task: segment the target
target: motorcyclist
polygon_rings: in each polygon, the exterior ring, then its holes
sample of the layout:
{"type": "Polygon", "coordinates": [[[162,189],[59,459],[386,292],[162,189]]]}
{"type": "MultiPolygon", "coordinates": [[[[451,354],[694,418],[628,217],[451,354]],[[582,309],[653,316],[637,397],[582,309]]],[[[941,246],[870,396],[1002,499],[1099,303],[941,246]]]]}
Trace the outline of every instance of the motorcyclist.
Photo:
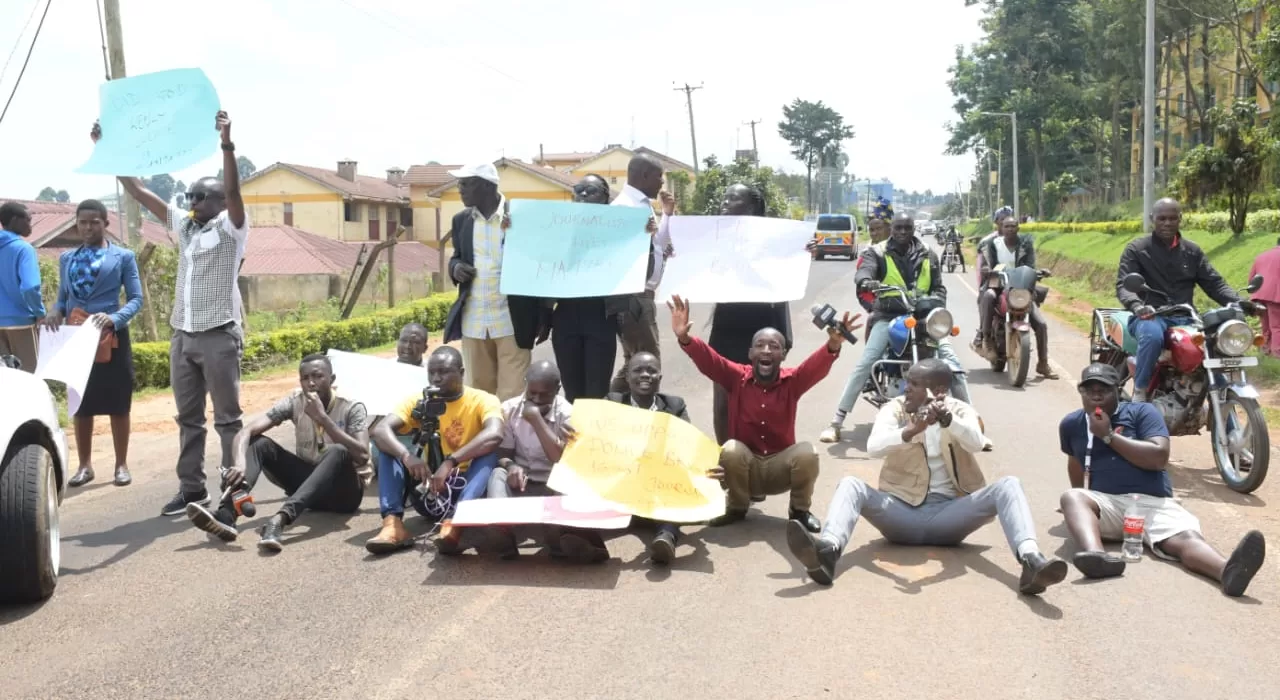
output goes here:
{"type": "MultiPolygon", "coordinates": [[[[881,196],[869,215],[867,225],[870,238],[870,245],[863,249],[860,258],[872,248],[875,248],[882,254],[890,234],[890,228],[894,213],[892,204],[881,196]]],[[[859,304],[868,312],[872,312],[875,296],[872,292],[863,291],[858,293],[859,304]]],[[[866,331],[868,338],[870,331],[869,324],[866,331]]]]}
{"type": "MultiPolygon", "coordinates": [[[[908,214],[902,213],[893,217],[890,236],[881,250],[880,246],[871,246],[859,260],[855,281],[860,293],[884,285],[901,287],[915,291],[918,296],[933,296],[945,301],[947,296],[937,256],[915,235],[913,218],[908,214]]],[[[820,434],[820,442],[838,442],[844,421],[871,374],[874,363],[881,359],[889,348],[889,321],[907,311],[907,307],[897,294],[883,294],[876,300],[867,325],[871,327],[864,349],[846,385],[832,421],[820,434]]],[[[962,367],[947,338],[938,344],[937,356],[954,368],[962,367]]],[[[952,390],[961,400],[968,400],[967,384],[962,375],[956,375],[952,390]]]]}
{"type": "Polygon", "coordinates": [[[962,273],[968,272],[962,244],[962,239],[953,224],[948,229],[943,238],[944,251],[946,244],[953,243],[962,269],[962,273]]]}
{"type": "MultiPolygon", "coordinates": [[[[978,256],[981,284],[978,301],[980,326],[973,343],[974,351],[985,357],[993,357],[995,352],[994,341],[989,334],[993,317],[997,292],[986,285],[989,273],[995,266],[1003,264],[1008,269],[1026,266],[1036,268],[1036,256],[1033,237],[1019,234],[1019,225],[1016,217],[1007,216],[1001,219],[999,237],[992,238],[980,247],[978,256]]],[[[1050,365],[1048,355],[1048,334],[1047,325],[1038,306],[1033,304],[1027,319],[1035,332],[1038,361],[1036,369],[1037,374],[1048,379],[1057,380],[1059,376],[1050,365]]]]}
{"type": "Polygon", "coordinates": [[[1148,400],[1147,390],[1163,347],[1165,331],[1171,327],[1188,323],[1190,319],[1183,317],[1156,316],[1153,308],[1138,295],[1125,289],[1123,285],[1124,278],[1131,273],[1141,273],[1147,286],[1165,296],[1156,295],[1150,300],[1161,305],[1192,304],[1195,289],[1198,285],[1212,300],[1222,305],[1236,302],[1245,313],[1256,314],[1256,304],[1240,297],[1212,265],[1198,245],[1182,236],[1180,232],[1181,214],[1179,203],[1167,197],[1156,202],[1151,213],[1152,235],[1136,238],[1127,245],[1121,256],[1117,273],[1116,291],[1119,302],[1133,313],[1128,329],[1138,342],[1133,401],[1144,402],[1148,400]]]}

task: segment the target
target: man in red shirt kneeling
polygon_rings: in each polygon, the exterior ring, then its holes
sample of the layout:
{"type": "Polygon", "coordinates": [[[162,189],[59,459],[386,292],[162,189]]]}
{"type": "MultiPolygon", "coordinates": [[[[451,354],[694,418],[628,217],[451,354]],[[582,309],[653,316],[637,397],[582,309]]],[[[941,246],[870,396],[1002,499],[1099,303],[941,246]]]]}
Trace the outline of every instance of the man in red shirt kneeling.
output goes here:
{"type": "MultiPolygon", "coordinates": [[[[821,531],[821,523],[810,511],[813,490],[819,469],[819,455],[809,442],[795,442],[796,407],[801,396],[827,376],[845,341],[841,331],[830,327],[828,343],[816,350],[795,368],[781,368],[787,354],[784,335],[774,327],[756,331],[748,355],[751,365],[741,365],[725,359],[703,341],[692,336],[688,302],[675,295],[668,303],[673,331],[679,343],[701,373],[729,392],[729,439],[722,447],[719,464],[710,474],[724,483],[728,493],[725,514],[709,522],[713,526],[728,525],[745,519],[751,501],[782,493],[791,493],[789,516],[814,533],[821,531]]],[[[851,333],[862,326],[855,323],[860,316],[845,314],[841,324],[851,333]]]]}

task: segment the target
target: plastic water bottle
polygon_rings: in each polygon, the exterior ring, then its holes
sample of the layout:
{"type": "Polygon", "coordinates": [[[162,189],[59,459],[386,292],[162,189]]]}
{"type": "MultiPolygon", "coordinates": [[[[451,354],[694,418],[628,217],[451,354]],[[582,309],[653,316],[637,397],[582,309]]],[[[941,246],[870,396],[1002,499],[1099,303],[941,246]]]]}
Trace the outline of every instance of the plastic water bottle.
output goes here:
{"type": "Polygon", "coordinates": [[[1145,528],[1145,512],[1140,503],[1138,494],[1132,494],[1132,499],[1128,506],[1123,519],[1123,542],[1122,557],[1129,562],[1136,562],[1141,560],[1143,552],[1143,539],[1145,528]]]}

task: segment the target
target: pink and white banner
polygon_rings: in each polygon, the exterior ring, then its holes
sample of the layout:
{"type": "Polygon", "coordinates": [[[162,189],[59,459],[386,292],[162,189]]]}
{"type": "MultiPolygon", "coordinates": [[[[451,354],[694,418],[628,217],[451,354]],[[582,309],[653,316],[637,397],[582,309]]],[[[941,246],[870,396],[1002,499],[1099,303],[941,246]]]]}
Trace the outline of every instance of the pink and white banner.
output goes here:
{"type": "Polygon", "coordinates": [[[459,503],[451,520],[451,526],[459,527],[540,524],[606,530],[625,529],[630,524],[631,515],[603,507],[597,500],[562,496],[545,497],[523,497],[467,500],[459,503]]]}

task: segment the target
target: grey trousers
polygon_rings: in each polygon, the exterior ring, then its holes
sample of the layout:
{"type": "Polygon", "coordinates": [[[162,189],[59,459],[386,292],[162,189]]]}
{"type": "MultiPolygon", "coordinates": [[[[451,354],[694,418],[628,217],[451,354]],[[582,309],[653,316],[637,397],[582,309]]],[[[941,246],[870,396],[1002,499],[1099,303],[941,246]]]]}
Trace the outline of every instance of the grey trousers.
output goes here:
{"type": "Polygon", "coordinates": [[[1036,535],[1029,504],[1018,478],[1007,475],[969,495],[953,499],[932,493],[921,506],[913,507],[895,497],[871,487],[857,477],[846,477],[841,480],[828,511],[822,536],[838,545],[840,552],[846,547],[859,515],[865,516],[891,543],[903,545],[955,546],[961,543],[967,536],[997,517],[1016,558],[1019,544],[1028,540],[1035,541],[1036,535]]]}
{"type": "Polygon", "coordinates": [[[237,324],[232,324],[194,334],[176,330],[171,338],[170,359],[170,378],[177,411],[176,420],[180,429],[180,452],[176,470],[184,493],[197,493],[205,489],[206,393],[212,397],[215,429],[219,436],[222,449],[221,465],[230,467],[234,462],[232,441],[242,426],[242,413],[240,405],[240,364],[243,351],[242,332],[237,324]]]}
{"type": "Polygon", "coordinates": [[[626,378],[626,368],[633,355],[642,352],[651,353],[660,359],[660,340],[656,317],[656,308],[653,291],[647,291],[638,296],[638,307],[633,303],[633,309],[638,308],[640,315],[630,312],[625,312],[618,317],[618,336],[623,352],[622,364],[611,383],[610,390],[617,393],[627,392],[629,388],[626,378]]]}

